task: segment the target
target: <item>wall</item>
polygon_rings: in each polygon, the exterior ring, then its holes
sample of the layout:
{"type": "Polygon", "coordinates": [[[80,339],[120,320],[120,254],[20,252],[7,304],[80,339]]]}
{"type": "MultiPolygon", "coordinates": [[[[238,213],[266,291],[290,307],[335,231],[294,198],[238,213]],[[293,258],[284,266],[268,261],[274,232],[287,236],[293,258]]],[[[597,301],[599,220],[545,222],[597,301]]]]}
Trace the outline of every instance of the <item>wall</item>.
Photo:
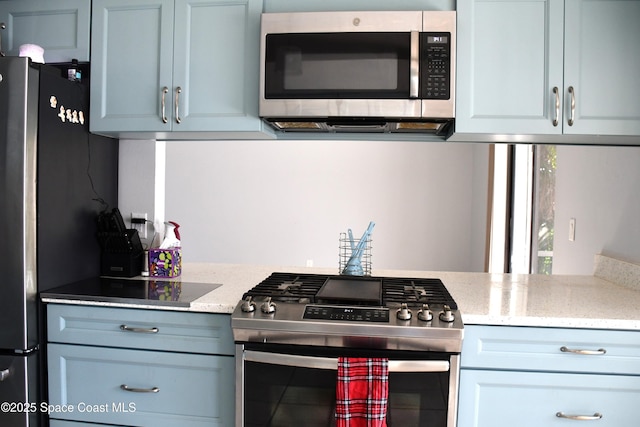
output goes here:
{"type": "Polygon", "coordinates": [[[620,147],[558,146],[557,153],[554,252],[553,274],[593,274],[594,255],[599,253],[640,264],[640,192],[638,188],[640,181],[640,147],[620,147]],[[575,242],[568,241],[570,217],[576,219],[575,242]]]}
{"type": "Polygon", "coordinates": [[[166,142],[166,201],[165,218],[181,223],[184,261],[292,265],[304,265],[311,259],[315,266],[338,267],[338,234],[350,227],[358,237],[372,219],[376,224],[373,234],[373,268],[466,271],[483,271],[486,220],[488,145],[399,142],[324,141],[233,141],[187,142],[166,142]]]}

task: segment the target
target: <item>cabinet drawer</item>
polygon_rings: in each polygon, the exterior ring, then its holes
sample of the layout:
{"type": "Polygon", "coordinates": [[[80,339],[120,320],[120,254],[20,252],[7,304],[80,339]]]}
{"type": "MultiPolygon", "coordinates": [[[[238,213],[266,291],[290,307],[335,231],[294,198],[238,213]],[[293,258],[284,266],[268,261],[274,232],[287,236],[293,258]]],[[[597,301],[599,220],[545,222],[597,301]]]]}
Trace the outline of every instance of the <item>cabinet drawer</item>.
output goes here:
{"type": "Polygon", "coordinates": [[[479,368],[523,370],[631,374],[640,374],[640,332],[627,331],[521,327],[481,326],[465,325],[465,333],[461,358],[461,368],[479,368]],[[583,354],[571,352],[571,350],[585,350],[594,354],[583,354]]]}
{"type": "Polygon", "coordinates": [[[49,344],[48,349],[49,391],[49,404],[54,405],[69,405],[74,411],[51,413],[51,418],[132,426],[151,426],[158,427],[220,425],[232,427],[234,418],[234,358],[229,356],[217,356],[79,346],[75,345],[49,344]],[[124,390],[125,386],[139,391],[124,390]]]}
{"type": "Polygon", "coordinates": [[[50,419],[49,427],[102,427],[100,426],[109,427],[127,427],[125,426],[118,426],[102,424],[98,424],[81,422],[70,421],[54,419],[50,419]]]}
{"type": "Polygon", "coordinates": [[[561,413],[566,416],[577,415],[592,417],[596,414],[602,415],[593,426],[602,427],[637,426],[638,420],[636,408],[640,399],[640,381],[638,377],[626,376],[498,371],[490,371],[469,369],[461,371],[460,384],[458,425],[466,427],[484,427],[507,426],[529,427],[552,426],[565,427],[573,425],[572,420],[560,417],[556,414],[561,413]]]}
{"type": "Polygon", "coordinates": [[[47,304],[47,321],[48,341],[52,342],[143,349],[212,354],[234,354],[234,347],[229,315],[219,314],[134,309],[56,304],[47,304]]]}

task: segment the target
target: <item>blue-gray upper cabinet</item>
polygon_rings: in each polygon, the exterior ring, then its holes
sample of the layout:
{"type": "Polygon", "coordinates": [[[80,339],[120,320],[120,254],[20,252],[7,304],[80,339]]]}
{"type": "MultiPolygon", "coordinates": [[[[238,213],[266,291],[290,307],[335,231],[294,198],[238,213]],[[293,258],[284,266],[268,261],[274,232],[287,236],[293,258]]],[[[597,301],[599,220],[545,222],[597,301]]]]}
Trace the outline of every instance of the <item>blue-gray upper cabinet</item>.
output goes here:
{"type": "Polygon", "coordinates": [[[11,1],[0,1],[0,22],[4,23],[6,28],[0,31],[0,35],[2,44],[1,49],[8,56],[18,56],[20,46],[24,44],[35,44],[44,48],[44,60],[48,63],[56,63],[69,62],[74,58],[80,61],[89,61],[90,20],[91,2],[86,0],[13,0],[11,1]]]}
{"type": "Polygon", "coordinates": [[[258,117],[259,31],[263,0],[138,0],[127,2],[116,0],[94,0],[92,17],[91,98],[91,128],[92,132],[121,135],[131,132],[136,135],[147,131],[151,137],[171,139],[178,132],[253,132],[262,130],[262,123],[258,117]]]}
{"type": "Polygon", "coordinates": [[[636,20],[640,15],[640,1],[570,0],[561,1],[553,0],[460,0],[457,4],[458,21],[456,123],[456,132],[502,134],[640,135],[640,59],[640,26],[636,20]]]}

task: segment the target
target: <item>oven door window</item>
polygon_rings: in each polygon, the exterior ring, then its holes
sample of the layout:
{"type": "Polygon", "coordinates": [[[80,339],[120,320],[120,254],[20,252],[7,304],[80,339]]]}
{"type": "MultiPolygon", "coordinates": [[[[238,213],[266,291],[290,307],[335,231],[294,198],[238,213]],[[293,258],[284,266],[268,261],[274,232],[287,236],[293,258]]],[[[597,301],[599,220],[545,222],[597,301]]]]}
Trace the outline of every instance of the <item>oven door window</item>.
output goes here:
{"type": "MultiPolygon", "coordinates": [[[[332,370],[287,366],[245,361],[244,408],[245,426],[286,427],[294,426],[317,427],[335,426],[334,414],[335,410],[337,372],[332,370]]],[[[389,372],[389,394],[387,406],[387,427],[446,427],[449,389],[449,372],[444,372],[389,372]]]]}
{"type": "Polygon", "coordinates": [[[315,33],[271,34],[266,36],[265,71],[265,99],[409,99],[410,83],[410,69],[411,37],[410,33],[364,33],[315,33]]]}

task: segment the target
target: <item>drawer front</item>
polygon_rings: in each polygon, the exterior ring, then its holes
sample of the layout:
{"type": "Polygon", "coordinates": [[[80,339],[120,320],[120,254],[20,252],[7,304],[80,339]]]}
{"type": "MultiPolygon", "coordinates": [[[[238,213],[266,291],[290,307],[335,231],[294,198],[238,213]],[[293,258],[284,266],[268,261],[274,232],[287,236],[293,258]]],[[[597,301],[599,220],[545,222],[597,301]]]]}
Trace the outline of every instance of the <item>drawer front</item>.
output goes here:
{"type": "Polygon", "coordinates": [[[49,427],[102,427],[100,426],[109,427],[127,427],[125,426],[118,426],[102,424],[97,424],[81,422],[70,421],[54,419],[50,419],[49,427]]]}
{"type": "Polygon", "coordinates": [[[234,422],[234,358],[229,356],[217,356],[79,346],[75,345],[49,344],[48,349],[49,405],[66,405],[71,411],[50,413],[51,418],[132,426],[147,426],[162,427],[187,426],[192,427],[209,425],[232,426],[234,422]]]}
{"type": "Polygon", "coordinates": [[[48,341],[52,342],[91,345],[197,353],[234,355],[234,346],[229,315],[223,314],[200,313],[103,307],[57,304],[47,304],[47,321],[48,341]]]}
{"type": "Polygon", "coordinates": [[[530,427],[565,427],[584,424],[564,417],[581,416],[593,418],[593,426],[602,427],[634,426],[638,424],[637,406],[640,401],[640,378],[630,376],[615,376],[584,374],[573,374],[470,370],[462,369],[460,383],[458,425],[466,427],[486,427],[507,426],[530,427]]]}
{"type": "Polygon", "coordinates": [[[640,374],[640,332],[628,331],[548,328],[485,326],[466,325],[460,365],[464,368],[480,368],[572,372],[633,374],[640,374]],[[586,350],[582,354],[577,350],[586,350]]]}

